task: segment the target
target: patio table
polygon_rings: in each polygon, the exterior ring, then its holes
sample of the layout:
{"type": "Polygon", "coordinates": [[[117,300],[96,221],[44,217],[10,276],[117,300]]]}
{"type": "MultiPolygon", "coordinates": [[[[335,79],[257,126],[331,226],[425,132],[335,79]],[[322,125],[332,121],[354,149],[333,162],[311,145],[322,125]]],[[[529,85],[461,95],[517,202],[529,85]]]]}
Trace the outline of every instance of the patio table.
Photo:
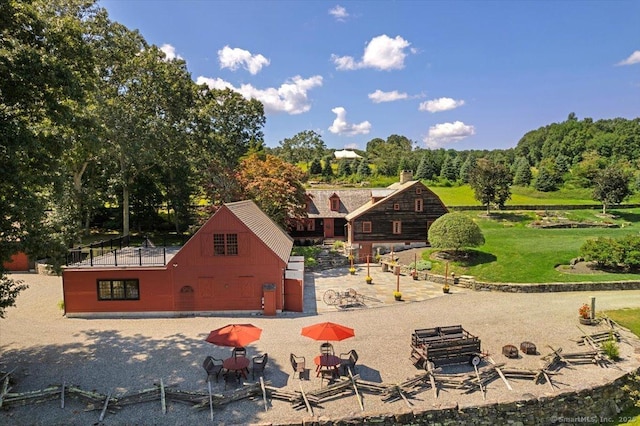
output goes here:
{"type": "Polygon", "coordinates": [[[240,356],[238,357],[234,357],[228,358],[223,361],[223,366],[226,370],[231,371],[242,374],[243,378],[247,378],[246,372],[248,371],[248,367],[250,362],[249,358],[240,356]]]}
{"type": "Polygon", "coordinates": [[[337,376],[339,376],[339,368],[341,361],[339,357],[334,355],[319,355],[314,358],[314,363],[316,364],[316,368],[317,378],[321,373],[323,371],[332,371],[337,376]]]}

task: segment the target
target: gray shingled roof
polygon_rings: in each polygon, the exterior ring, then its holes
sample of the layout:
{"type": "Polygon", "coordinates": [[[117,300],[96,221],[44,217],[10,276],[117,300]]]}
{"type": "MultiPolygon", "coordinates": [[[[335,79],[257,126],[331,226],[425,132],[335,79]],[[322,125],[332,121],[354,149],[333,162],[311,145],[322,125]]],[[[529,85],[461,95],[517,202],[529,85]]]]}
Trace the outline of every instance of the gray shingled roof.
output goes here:
{"type": "Polygon", "coordinates": [[[312,197],[309,202],[308,215],[309,218],[343,218],[348,214],[371,200],[372,189],[311,189],[306,192],[312,197]],[[339,211],[331,211],[329,199],[334,193],[340,198],[340,206],[339,211]]]}
{"type": "Polygon", "coordinates": [[[286,263],[289,261],[293,244],[293,239],[277,224],[268,216],[251,200],[238,201],[240,202],[225,203],[225,206],[241,221],[281,259],[286,263]]]}
{"type": "Polygon", "coordinates": [[[420,181],[415,180],[411,180],[401,184],[399,183],[395,183],[387,187],[388,193],[385,198],[380,199],[375,203],[370,202],[363,205],[348,214],[345,218],[349,221],[352,220],[379,203],[384,202],[388,197],[399,193],[419,182],[420,181]]]}

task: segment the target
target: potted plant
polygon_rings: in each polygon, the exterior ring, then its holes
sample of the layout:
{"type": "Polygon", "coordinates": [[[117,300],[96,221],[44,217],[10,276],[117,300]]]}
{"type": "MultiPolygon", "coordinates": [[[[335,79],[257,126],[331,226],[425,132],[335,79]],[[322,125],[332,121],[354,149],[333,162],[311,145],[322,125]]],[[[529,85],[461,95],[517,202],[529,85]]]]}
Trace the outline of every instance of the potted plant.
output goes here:
{"type": "Polygon", "coordinates": [[[394,293],[393,294],[396,301],[401,301],[402,299],[402,293],[398,291],[394,291],[394,293]]]}
{"type": "Polygon", "coordinates": [[[579,309],[579,320],[581,324],[587,325],[591,325],[592,323],[591,314],[591,310],[589,305],[585,303],[579,309]]]}
{"type": "Polygon", "coordinates": [[[368,284],[372,284],[372,280],[373,280],[371,276],[367,275],[365,278],[366,283],[368,284]]]}

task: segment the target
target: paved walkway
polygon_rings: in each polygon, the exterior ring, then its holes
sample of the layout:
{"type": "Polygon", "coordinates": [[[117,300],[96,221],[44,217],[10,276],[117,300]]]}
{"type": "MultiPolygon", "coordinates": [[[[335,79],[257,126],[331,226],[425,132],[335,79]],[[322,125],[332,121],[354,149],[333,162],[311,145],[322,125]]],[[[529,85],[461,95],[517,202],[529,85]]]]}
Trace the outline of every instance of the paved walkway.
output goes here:
{"type": "MultiPolygon", "coordinates": [[[[357,272],[353,275],[349,274],[349,266],[314,272],[305,273],[305,296],[304,309],[306,313],[321,313],[345,310],[364,309],[383,306],[384,305],[422,301],[438,297],[449,296],[442,291],[442,285],[434,282],[423,280],[413,280],[411,276],[402,274],[398,277],[391,272],[382,272],[380,264],[369,264],[369,274],[373,279],[372,285],[365,282],[367,274],[367,264],[356,265],[357,272]],[[340,307],[333,305],[327,305],[323,300],[326,290],[345,291],[350,288],[354,289],[359,295],[364,296],[364,303],[340,307]],[[393,294],[398,286],[402,296],[402,301],[395,301],[393,294]]],[[[460,293],[470,291],[465,288],[450,286],[450,294],[460,293]]]]}

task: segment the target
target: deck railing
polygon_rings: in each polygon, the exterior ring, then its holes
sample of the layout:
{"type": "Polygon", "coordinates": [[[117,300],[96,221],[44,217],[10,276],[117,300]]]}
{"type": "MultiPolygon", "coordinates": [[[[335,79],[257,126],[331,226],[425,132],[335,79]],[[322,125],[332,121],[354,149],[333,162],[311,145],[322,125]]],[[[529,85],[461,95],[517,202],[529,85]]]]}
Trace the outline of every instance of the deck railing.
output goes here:
{"type": "Polygon", "coordinates": [[[130,241],[130,236],[129,235],[102,241],[96,242],[86,246],[80,246],[76,248],[69,249],[67,254],[66,261],[66,266],[154,266],[166,264],[166,251],[165,247],[155,247],[148,238],[144,240],[141,247],[129,247],[130,241]]]}

